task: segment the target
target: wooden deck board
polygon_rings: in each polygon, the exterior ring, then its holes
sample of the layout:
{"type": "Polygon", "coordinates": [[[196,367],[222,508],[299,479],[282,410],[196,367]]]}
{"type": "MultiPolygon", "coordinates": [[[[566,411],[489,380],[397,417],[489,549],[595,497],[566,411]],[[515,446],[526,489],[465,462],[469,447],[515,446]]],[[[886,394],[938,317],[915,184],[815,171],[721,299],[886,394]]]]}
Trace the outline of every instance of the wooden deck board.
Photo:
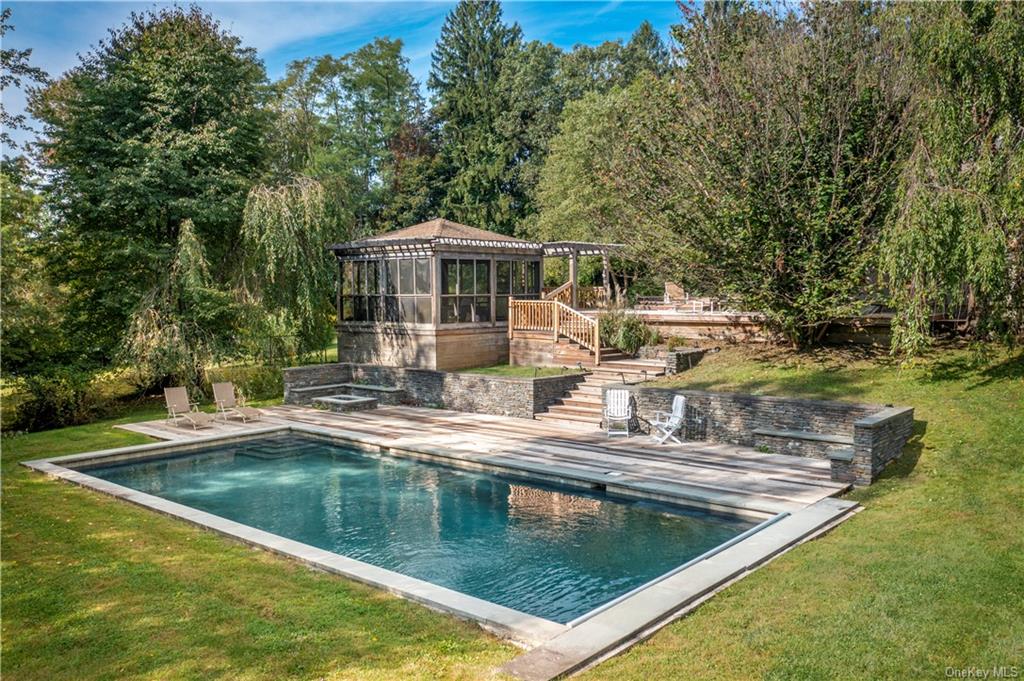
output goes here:
{"type": "Polygon", "coordinates": [[[507,467],[516,465],[536,472],[551,471],[559,476],[631,486],[658,492],[687,494],[713,503],[717,498],[727,505],[746,500],[752,508],[795,510],[842,491],[847,486],[830,480],[830,462],[764,453],[736,445],[704,443],[660,446],[641,437],[610,441],[601,433],[588,428],[577,429],[530,420],[411,407],[391,407],[341,414],[288,405],[263,409],[264,421],[247,424],[233,422],[195,431],[160,420],[119,426],[125,429],[168,440],[186,440],[203,435],[241,433],[257,427],[295,423],[334,430],[373,443],[414,452],[441,452],[476,464],[507,467]]]}

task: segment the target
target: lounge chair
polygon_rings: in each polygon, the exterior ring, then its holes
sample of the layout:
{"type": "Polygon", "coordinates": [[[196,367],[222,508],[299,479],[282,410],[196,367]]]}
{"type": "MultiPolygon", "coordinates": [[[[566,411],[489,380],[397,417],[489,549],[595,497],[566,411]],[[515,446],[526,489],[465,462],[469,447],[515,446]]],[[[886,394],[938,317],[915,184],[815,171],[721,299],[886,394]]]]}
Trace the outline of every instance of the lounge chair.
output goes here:
{"type": "Polygon", "coordinates": [[[212,426],[216,416],[198,411],[198,405],[190,401],[186,387],[172,387],[164,389],[165,399],[168,412],[167,419],[172,421],[179,426],[179,420],[183,420],[195,429],[202,427],[212,426]]]}
{"type": "Polygon", "coordinates": [[[628,439],[634,418],[633,405],[629,390],[612,389],[605,392],[605,403],[603,411],[603,417],[608,437],[615,435],[625,435],[628,439]],[[613,424],[622,424],[622,429],[614,429],[613,424]]]}
{"type": "Polygon", "coordinates": [[[213,383],[213,393],[218,412],[225,421],[232,416],[240,418],[245,422],[252,420],[262,420],[262,413],[256,408],[244,406],[237,401],[233,383],[229,382],[213,383]]]}
{"type": "Polygon", "coordinates": [[[671,412],[659,411],[655,412],[655,419],[651,422],[652,436],[658,444],[664,444],[670,439],[677,443],[683,444],[677,435],[684,428],[686,412],[686,398],[682,395],[674,395],[671,412]]]}

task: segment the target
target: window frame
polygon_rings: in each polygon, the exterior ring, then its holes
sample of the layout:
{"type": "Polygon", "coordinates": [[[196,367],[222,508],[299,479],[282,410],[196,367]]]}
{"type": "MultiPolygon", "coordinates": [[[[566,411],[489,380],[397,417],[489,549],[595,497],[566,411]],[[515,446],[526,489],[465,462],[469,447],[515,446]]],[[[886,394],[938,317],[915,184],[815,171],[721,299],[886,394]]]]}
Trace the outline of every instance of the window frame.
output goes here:
{"type": "Polygon", "coordinates": [[[373,325],[389,324],[433,326],[433,301],[434,257],[387,257],[346,260],[341,262],[341,275],[342,289],[340,293],[339,324],[351,323],[373,325]],[[402,274],[407,274],[407,286],[402,285],[402,274]],[[407,271],[402,265],[403,261],[411,262],[407,271]],[[421,291],[424,283],[429,290],[425,293],[421,291]],[[421,270],[425,270],[425,275],[417,276],[421,270]],[[409,293],[404,288],[412,288],[409,293]]]}

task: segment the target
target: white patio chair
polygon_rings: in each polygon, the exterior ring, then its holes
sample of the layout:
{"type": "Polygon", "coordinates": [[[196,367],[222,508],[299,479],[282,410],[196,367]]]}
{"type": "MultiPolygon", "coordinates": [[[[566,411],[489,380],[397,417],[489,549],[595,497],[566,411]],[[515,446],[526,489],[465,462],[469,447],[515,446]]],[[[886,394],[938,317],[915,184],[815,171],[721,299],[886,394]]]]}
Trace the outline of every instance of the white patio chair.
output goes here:
{"type": "Polygon", "coordinates": [[[682,442],[676,434],[684,429],[686,413],[686,398],[682,395],[674,395],[671,412],[659,411],[655,412],[655,417],[651,424],[652,430],[651,437],[659,444],[664,444],[670,439],[677,443],[682,444],[682,442]]]}
{"type": "Polygon", "coordinates": [[[603,411],[603,415],[608,437],[615,435],[624,435],[629,438],[631,424],[634,418],[633,406],[629,390],[614,389],[605,391],[605,405],[603,411]],[[612,424],[622,424],[622,429],[614,429],[612,424]]]}

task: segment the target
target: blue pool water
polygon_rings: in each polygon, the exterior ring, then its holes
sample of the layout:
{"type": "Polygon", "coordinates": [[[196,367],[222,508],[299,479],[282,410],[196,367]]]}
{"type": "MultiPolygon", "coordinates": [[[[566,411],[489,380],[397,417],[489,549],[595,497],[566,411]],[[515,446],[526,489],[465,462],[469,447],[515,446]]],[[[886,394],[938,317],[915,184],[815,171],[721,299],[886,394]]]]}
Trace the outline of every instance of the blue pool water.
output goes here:
{"type": "Polygon", "coordinates": [[[606,496],[387,456],[372,456],[338,444],[289,434],[215,446],[164,459],[87,469],[88,474],[273,533],[547,619],[565,623],[703,553],[751,527],[753,522],[727,517],[682,511],[666,505],[618,500],[606,496]]]}

